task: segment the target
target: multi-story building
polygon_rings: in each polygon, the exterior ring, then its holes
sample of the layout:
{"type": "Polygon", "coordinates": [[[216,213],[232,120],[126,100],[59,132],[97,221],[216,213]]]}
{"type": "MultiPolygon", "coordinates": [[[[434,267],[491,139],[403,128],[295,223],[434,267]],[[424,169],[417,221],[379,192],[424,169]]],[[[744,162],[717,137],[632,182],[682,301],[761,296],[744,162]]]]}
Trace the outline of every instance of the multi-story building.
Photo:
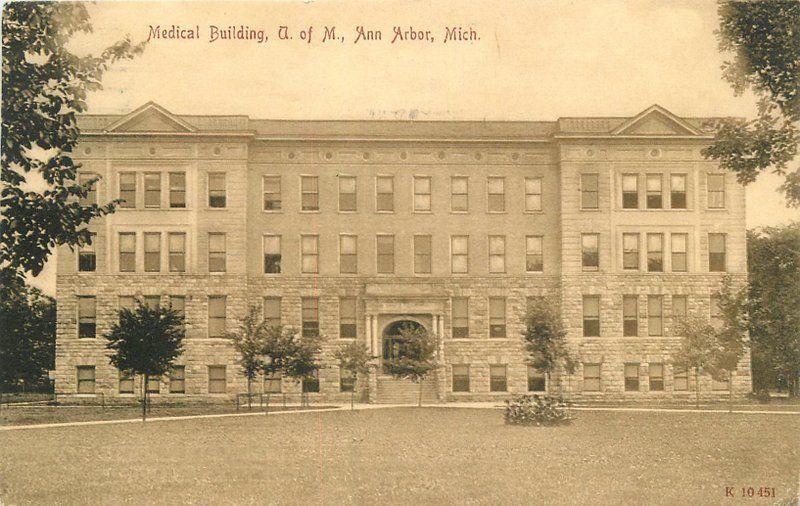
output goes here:
{"type": "MultiPolygon", "coordinates": [[[[56,387],[59,394],[132,396],[140,386],[109,364],[103,336],[118,318],[118,308],[132,305],[137,297],[147,304],[167,303],[186,316],[185,351],[170,376],[150,383],[151,392],[167,398],[228,396],[245,390],[233,350],[224,336],[253,304],[261,308],[265,319],[325,337],[320,376],[301,388],[332,400],[352,387],[352,380],[341,375],[332,353],[341,344],[359,339],[381,360],[390,356],[402,321],[420,325],[441,337],[439,370],[423,387],[428,400],[485,400],[556,387],[527,365],[521,338],[526,305],[532,296],[560,296],[570,348],[580,364],[559,386],[575,399],[668,399],[692,397],[696,380],[703,396],[725,395],[728,386],[671,366],[671,354],[679,341],[674,323],[689,313],[718,317],[713,294],[725,274],[742,283],[746,275],[744,189],[700,153],[713,137],[700,118],[681,118],[656,105],[633,117],[569,118],[538,122],[407,121],[309,121],[257,120],[242,116],[177,116],[152,102],[126,115],[88,115],[80,118],[82,140],[74,155],[83,164],[80,178],[102,177],[88,201],[124,200],[115,213],[92,223],[94,243],[77,251],[59,249],[57,285],[58,323],[56,387]]],[[[415,394],[415,388],[389,379],[379,367],[364,384],[372,401],[395,401],[415,394]]],[[[733,379],[737,395],[750,391],[749,355],[733,379]]],[[[301,386],[271,377],[258,388],[297,394],[301,386]]]]}

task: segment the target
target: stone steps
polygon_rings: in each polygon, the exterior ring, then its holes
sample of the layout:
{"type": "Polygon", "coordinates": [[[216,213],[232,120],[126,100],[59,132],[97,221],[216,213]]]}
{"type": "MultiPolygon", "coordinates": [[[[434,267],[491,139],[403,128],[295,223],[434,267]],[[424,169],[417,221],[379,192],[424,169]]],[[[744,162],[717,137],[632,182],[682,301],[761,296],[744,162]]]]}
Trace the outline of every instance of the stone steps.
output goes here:
{"type": "MultiPolygon", "coordinates": [[[[418,404],[419,394],[419,384],[408,380],[400,380],[387,376],[379,376],[377,383],[377,397],[376,402],[380,404],[418,404]]],[[[423,403],[439,403],[435,377],[430,377],[422,382],[422,399],[423,403]]]]}

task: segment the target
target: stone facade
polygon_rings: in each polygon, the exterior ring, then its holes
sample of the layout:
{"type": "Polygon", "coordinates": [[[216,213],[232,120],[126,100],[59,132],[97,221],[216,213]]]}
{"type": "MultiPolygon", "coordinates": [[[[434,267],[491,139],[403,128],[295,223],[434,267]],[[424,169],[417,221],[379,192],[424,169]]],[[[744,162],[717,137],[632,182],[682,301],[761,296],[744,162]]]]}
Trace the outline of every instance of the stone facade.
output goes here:
{"type": "MultiPolygon", "coordinates": [[[[83,163],[81,172],[100,176],[96,194],[101,203],[121,196],[122,173],[134,173],[137,204],[92,223],[95,270],[79,269],[78,252],[63,247],[58,254],[56,387],[59,394],[83,399],[132,397],[139,392],[120,393],[119,373],[108,363],[103,334],[111,328],[126,297],[158,297],[162,304],[177,296],[185,304],[186,329],[185,352],[176,364],[186,367],[182,392],[171,393],[170,379],[162,379],[157,399],[226,399],[247,389],[227,341],[209,335],[209,298],[224,296],[224,328],[233,330],[250,305],[262,306],[265,297],[280,299],[280,323],[301,328],[303,298],[317,299],[319,330],[324,339],[318,398],[345,401],[333,352],[349,340],[340,337],[340,298],[356,298],[356,337],[381,357],[385,330],[396,321],[413,320],[441,336],[435,394],[439,401],[502,399],[528,390],[528,372],[521,339],[527,297],[554,295],[561,297],[568,342],[580,364],[573,375],[557,374],[547,387],[581,400],[662,400],[694,398],[694,377],[678,386],[669,357],[680,339],[675,334],[673,300],[685,295],[688,313],[711,314],[711,295],[725,274],[742,283],[746,275],[744,191],[730,175],[716,181],[709,197],[709,176],[718,170],[699,153],[711,138],[699,119],[679,118],[655,105],[633,118],[563,118],[553,122],[335,122],[254,120],[240,116],[177,116],[155,104],[148,104],[124,116],[85,116],[79,119],[84,137],[74,156],[83,163]],[[600,335],[584,337],[585,296],[599,296],[600,335]],[[624,269],[622,233],[641,235],[639,269],[624,269]],[[638,335],[623,337],[623,296],[637,296],[638,335]],[[709,234],[724,234],[724,272],[709,272],[709,234]],[[264,236],[279,237],[280,273],[264,273],[264,236]],[[505,300],[505,335],[490,336],[490,297],[505,300]],[[453,338],[453,298],[467,298],[468,334],[453,338]],[[655,235],[662,237],[663,272],[648,272],[646,240],[655,235]],[[676,272],[670,260],[673,233],[686,235],[685,272],[676,272]],[[640,204],[633,210],[622,204],[623,178],[636,173],[640,204]],[[526,237],[541,237],[542,268],[527,272],[526,237]],[[135,233],[134,272],[122,272],[121,235],[135,233]],[[355,273],[342,273],[341,236],[355,237],[355,273]],[[454,272],[453,236],[467,236],[466,272],[454,272]],[[598,263],[586,269],[583,235],[599,234],[598,263]],[[661,331],[648,335],[650,296],[661,296],[661,331]],[[183,272],[170,268],[172,234],[183,234],[183,272]],[[379,207],[377,177],[392,178],[391,212],[379,207]],[[453,392],[453,366],[470,366],[468,391],[453,392]],[[210,393],[209,367],[225,365],[224,393],[210,393]],[[454,178],[466,178],[468,210],[453,205],[454,178]],[[600,364],[599,391],[584,386],[585,365],[600,364]],[[391,272],[385,272],[386,251],[378,252],[377,235],[392,235],[391,272]],[[673,173],[683,177],[685,206],[670,205],[680,197],[670,193],[673,173]],[[492,392],[491,366],[505,366],[505,390],[492,392]],[[341,205],[341,178],[354,178],[355,194],[341,205]],[[638,388],[626,388],[625,365],[639,367],[638,388]],[[94,298],[95,316],[79,315],[79,297],[94,298]],[[654,191],[653,179],[661,179],[661,208],[647,208],[654,191]],[[79,337],[79,320],[96,323],[95,338],[79,337]],[[415,236],[428,236],[431,249],[415,256],[415,236]],[[502,178],[502,208],[497,208],[498,190],[487,181],[502,178]],[[314,237],[315,248],[304,252],[303,236],[314,237]],[[93,365],[93,383],[79,368],[93,365]],[[662,371],[659,381],[651,380],[650,371],[662,371]],[[281,205],[264,204],[277,195],[281,205]],[[173,206],[182,193],[186,205],[173,206]]],[[[379,372],[358,381],[359,395],[380,403],[378,392],[399,391],[380,383],[391,381],[379,372]]],[[[749,356],[744,358],[733,384],[737,396],[750,391],[749,356]]],[[[728,395],[701,376],[700,393],[709,399],[728,395]]],[[[301,386],[284,381],[281,390],[294,400],[301,386]]]]}

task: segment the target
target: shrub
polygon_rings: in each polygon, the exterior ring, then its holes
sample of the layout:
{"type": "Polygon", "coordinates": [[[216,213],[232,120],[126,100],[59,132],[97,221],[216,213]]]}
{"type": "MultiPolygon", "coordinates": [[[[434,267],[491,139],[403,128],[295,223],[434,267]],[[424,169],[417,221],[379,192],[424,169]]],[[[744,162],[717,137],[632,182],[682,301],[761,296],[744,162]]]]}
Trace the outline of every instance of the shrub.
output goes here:
{"type": "Polygon", "coordinates": [[[549,426],[569,424],[574,418],[568,409],[569,404],[560,397],[534,395],[530,396],[522,395],[506,401],[504,419],[507,424],[522,425],[549,426]]]}

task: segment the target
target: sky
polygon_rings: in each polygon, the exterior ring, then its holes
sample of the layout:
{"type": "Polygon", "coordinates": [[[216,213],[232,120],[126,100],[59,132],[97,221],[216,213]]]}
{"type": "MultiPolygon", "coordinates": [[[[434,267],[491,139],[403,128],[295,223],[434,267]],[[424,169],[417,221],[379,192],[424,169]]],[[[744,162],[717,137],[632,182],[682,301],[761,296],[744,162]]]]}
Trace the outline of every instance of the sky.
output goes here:
{"type": "MultiPolygon", "coordinates": [[[[147,40],[153,29],[168,30],[174,25],[185,31],[198,28],[198,39],[151,39],[140,58],[115,64],[103,78],[103,90],[88,96],[89,113],[126,113],[151,100],[178,114],[241,114],[256,118],[313,119],[554,120],[561,116],[632,116],[656,103],[681,116],[754,116],[753,96],[735,97],[719,71],[725,56],[719,53],[714,32],[718,23],[715,1],[700,0],[642,1],[411,1],[353,2],[308,0],[251,2],[99,2],[88,6],[95,31],[72,39],[71,48],[78,53],[94,53],[128,33],[134,41],[147,40]],[[232,26],[265,31],[267,41],[219,39],[211,43],[212,29],[232,26]],[[444,41],[446,28],[473,29],[477,40],[444,41]],[[394,28],[430,33],[428,40],[394,40],[394,28]],[[356,40],[359,26],[372,33],[381,32],[381,40],[356,40]],[[336,40],[322,42],[325,27],[335,27],[336,40]],[[279,26],[286,26],[287,40],[279,39],[279,26]],[[300,37],[311,28],[310,42],[300,37]]],[[[747,188],[747,227],[774,225],[800,219],[800,209],[787,209],[777,189],[781,178],[767,174],[747,188]]],[[[54,261],[50,261],[42,274],[31,282],[50,293],[54,293],[54,261]]]]}

